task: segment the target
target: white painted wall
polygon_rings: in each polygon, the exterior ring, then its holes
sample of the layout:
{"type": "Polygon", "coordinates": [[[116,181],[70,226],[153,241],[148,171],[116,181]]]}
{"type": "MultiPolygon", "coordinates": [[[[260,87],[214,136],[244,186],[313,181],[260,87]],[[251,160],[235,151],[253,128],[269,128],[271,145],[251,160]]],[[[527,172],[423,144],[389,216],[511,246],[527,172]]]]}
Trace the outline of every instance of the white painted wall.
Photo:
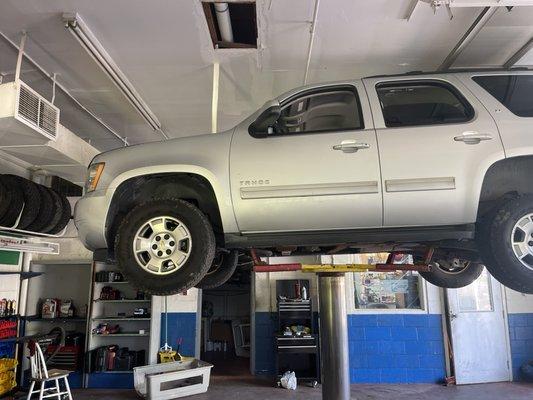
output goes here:
{"type": "Polygon", "coordinates": [[[518,313],[533,313],[533,295],[529,294],[525,294],[517,292],[508,288],[505,288],[505,296],[507,304],[507,311],[509,314],[518,313]]]}

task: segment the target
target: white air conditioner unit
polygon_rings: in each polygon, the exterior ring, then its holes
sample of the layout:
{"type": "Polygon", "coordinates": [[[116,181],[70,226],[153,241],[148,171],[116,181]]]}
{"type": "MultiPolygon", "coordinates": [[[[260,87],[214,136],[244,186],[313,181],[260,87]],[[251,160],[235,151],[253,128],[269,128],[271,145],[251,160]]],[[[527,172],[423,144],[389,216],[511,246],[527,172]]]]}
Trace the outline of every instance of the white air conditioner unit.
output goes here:
{"type": "Polygon", "coordinates": [[[60,110],[22,81],[11,82],[0,85],[0,146],[40,145],[52,140],[57,140],[60,110]]]}

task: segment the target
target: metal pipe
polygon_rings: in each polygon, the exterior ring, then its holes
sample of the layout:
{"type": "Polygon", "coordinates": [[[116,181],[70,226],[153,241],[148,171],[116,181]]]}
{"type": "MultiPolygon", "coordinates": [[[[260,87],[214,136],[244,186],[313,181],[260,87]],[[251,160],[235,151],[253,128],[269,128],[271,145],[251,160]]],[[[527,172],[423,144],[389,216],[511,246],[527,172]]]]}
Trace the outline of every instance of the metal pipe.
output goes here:
{"type": "Polygon", "coordinates": [[[485,7],[467,31],[453,49],[448,55],[438,69],[440,71],[446,70],[450,68],[462,52],[472,41],[483,27],[490,19],[494,14],[497,11],[498,7],[485,7]]]}
{"type": "MultiPolygon", "coordinates": [[[[129,144],[126,139],[122,137],[117,133],[108,125],[101,119],[88,109],[79,102],[64,86],[57,82],[56,81],[56,86],[60,88],[77,106],[93,118],[109,132],[119,140],[126,146],[130,145],[129,144]]],[[[47,78],[51,80],[52,76],[39,64],[28,55],[24,53],[24,57],[34,66],[47,78]]],[[[0,31],[0,36],[15,49],[18,51],[19,50],[19,46],[13,42],[10,38],[0,31]]]]}
{"type": "Polygon", "coordinates": [[[315,29],[318,16],[318,12],[320,3],[320,0],[315,0],[315,5],[313,15],[313,19],[311,23],[310,30],[310,36],[308,50],[306,66],[303,83],[304,85],[307,84],[308,77],[312,52],[313,48],[314,40],[316,29],[315,29]]]}
{"type": "Polygon", "coordinates": [[[18,84],[19,79],[20,81],[20,76],[23,57],[26,39],[27,35],[25,30],[24,32],[23,30],[19,48],[18,49],[18,53],[16,66],[15,77],[15,83],[18,84]]]}
{"type": "Polygon", "coordinates": [[[214,4],[219,30],[221,35],[221,39],[226,42],[234,42],[233,32],[229,10],[229,4],[225,2],[216,2],[214,4]]]}
{"type": "Polygon", "coordinates": [[[350,400],[350,386],[349,373],[347,319],[344,275],[336,273],[318,273],[320,309],[320,343],[322,383],[322,398],[329,400],[350,400]]]}
{"type": "Polygon", "coordinates": [[[516,64],[518,62],[532,49],[533,49],[533,38],[532,38],[523,46],[515,53],[503,64],[504,68],[510,68],[516,64]]]}

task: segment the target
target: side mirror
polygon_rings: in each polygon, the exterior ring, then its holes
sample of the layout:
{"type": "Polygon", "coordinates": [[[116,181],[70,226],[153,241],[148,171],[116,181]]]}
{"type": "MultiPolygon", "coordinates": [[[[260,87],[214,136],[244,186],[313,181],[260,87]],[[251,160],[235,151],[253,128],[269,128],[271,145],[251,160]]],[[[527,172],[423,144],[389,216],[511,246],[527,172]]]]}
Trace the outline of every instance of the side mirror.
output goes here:
{"type": "Polygon", "coordinates": [[[255,137],[260,138],[267,137],[269,134],[269,127],[273,126],[279,118],[281,114],[281,108],[279,105],[275,105],[268,108],[260,114],[256,120],[250,125],[249,130],[250,134],[255,137]]]}

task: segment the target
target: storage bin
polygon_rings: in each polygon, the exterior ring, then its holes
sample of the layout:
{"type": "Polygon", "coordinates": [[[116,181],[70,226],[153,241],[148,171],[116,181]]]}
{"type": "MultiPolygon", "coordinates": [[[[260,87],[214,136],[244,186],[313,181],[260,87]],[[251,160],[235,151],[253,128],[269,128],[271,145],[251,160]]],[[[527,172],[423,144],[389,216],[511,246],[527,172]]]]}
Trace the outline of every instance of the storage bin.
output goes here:
{"type": "Polygon", "coordinates": [[[138,367],[134,368],[134,385],[136,390],[139,395],[149,400],[164,400],[177,398],[206,392],[208,388],[210,377],[210,371],[213,365],[203,361],[195,359],[172,362],[160,364],[138,367]]]}

